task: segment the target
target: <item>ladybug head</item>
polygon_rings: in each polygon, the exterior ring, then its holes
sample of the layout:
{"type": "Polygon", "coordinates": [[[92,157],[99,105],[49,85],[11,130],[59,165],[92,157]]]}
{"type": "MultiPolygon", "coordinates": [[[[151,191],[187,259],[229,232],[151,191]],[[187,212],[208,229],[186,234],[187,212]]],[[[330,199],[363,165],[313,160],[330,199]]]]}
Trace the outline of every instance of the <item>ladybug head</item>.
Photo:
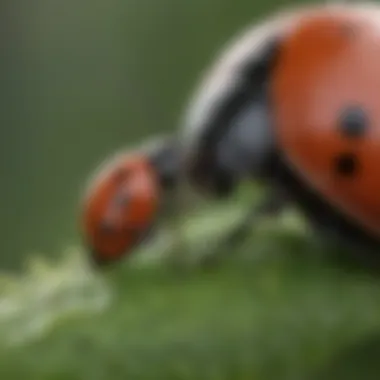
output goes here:
{"type": "Polygon", "coordinates": [[[90,250],[93,259],[99,265],[114,262],[130,254],[132,249],[141,241],[152,225],[158,209],[159,193],[159,185],[155,170],[151,165],[149,160],[145,155],[121,154],[100,170],[92,181],[83,203],[82,225],[85,241],[90,250]]]}

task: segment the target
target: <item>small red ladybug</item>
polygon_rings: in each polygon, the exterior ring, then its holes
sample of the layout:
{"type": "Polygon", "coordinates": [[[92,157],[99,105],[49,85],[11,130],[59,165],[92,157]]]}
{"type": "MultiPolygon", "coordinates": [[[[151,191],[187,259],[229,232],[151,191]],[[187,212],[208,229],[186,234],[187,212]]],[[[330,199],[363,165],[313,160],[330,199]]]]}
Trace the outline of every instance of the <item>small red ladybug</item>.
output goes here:
{"type": "Polygon", "coordinates": [[[91,181],[83,201],[82,230],[86,245],[91,252],[91,256],[95,263],[99,265],[109,264],[119,260],[130,253],[146,236],[153,226],[160,209],[163,196],[176,186],[177,174],[177,153],[175,140],[170,137],[158,140],[154,140],[144,147],[133,151],[122,152],[108,160],[99,168],[91,181]]]}
{"type": "MultiPolygon", "coordinates": [[[[281,204],[294,203],[305,213],[314,228],[325,236],[337,238],[348,247],[378,251],[380,247],[380,171],[377,161],[380,157],[380,77],[378,70],[380,63],[380,6],[368,4],[341,4],[309,7],[280,14],[248,30],[227,48],[208,72],[189,107],[182,132],[185,172],[195,187],[212,195],[229,196],[242,178],[265,182],[270,190],[268,196],[281,210],[281,204]]],[[[263,210],[273,212],[273,207],[264,207],[263,210]]]]}

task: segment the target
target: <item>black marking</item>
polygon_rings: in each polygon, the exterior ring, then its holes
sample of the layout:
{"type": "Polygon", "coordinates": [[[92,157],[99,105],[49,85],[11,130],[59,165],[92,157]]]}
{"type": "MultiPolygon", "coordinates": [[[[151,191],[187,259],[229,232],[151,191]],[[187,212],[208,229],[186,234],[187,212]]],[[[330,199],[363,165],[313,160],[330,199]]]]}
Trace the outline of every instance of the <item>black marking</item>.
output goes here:
{"type": "Polygon", "coordinates": [[[352,218],[346,216],[335,207],[334,207],[323,197],[310,187],[292,170],[284,162],[278,155],[273,162],[273,177],[275,180],[275,186],[279,186],[285,190],[291,200],[298,205],[300,209],[308,219],[315,232],[325,238],[334,240],[343,249],[344,253],[352,258],[359,264],[364,264],[366,268],[375,267],[380,269],[380,240],[360,225],[352,218]]]}
{"type": "Polygon", "coordinates": [[[344,136],[350,138],[359,138],[364,136],[366,132],[368,125],[368,120],[366,112],[360,107],[350,107],[345,110],[342,114],[339,122],[339,126],[344,136]]]}
{"type": "Polygon", "coordinates": [[[336,157],[334,164],[334,169],[337,174],[343,177],[351,178],[352,177],[357,173],[359,166],[359,161],[357,155],[353,153],[343,153],[336,157]]]}

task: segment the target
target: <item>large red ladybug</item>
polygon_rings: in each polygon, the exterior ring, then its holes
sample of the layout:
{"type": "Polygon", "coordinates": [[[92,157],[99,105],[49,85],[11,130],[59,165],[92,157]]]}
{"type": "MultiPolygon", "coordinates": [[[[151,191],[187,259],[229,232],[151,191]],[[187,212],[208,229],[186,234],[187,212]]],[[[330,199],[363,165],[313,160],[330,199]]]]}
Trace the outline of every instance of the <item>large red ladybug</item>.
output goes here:
{"type": "Polygon", "coordinates": [[[197,189],[212,195],[228,196],[242,178],[249,178],[267,183],[272,200],[295,203],[306,215],[317,231],[340,240],[350,247],[354,246],[377,251],[380,246],[380,171],[378,163],[380,159],[380,77],[378,70],[380,63],[380,9],[379,5],[342,4],[309,7],[281,14],[250,29],[236,39],[219,57],[215,65],[210,69],[192,101],[186,114],[182,134],[187,175],[197,189]]]}
{"type": "Polygon", "coordinates": [[[85,243],[91,254],[91,258],[99,265],[110,264],[128,256],[139,243],[144,240],[153,227],[162,205],[163,198],[175,186],[177,178],[177,145],[174,139],[167,138],[151,141],[148,145],[132,151],[122,152],[106,160],[96,172],[90,182],[83,201],[81,226],[85,243]]]}

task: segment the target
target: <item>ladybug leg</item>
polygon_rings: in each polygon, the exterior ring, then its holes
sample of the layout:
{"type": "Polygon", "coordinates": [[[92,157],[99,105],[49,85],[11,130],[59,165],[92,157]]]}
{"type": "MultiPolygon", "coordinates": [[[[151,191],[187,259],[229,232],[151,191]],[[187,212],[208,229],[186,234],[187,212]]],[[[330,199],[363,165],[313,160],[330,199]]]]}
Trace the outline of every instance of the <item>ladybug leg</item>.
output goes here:
{"type": "Polygon", "coordinates": [[[252,227],[257,226],[264,217],[274,217],[279,215],[288,204],[288,200],[285,195],[276,191],[274,191],[265,196],[265,198],[259,203],[255,203],[226,237],[225,242],[226,246],[231,247],[235,247],[243,242],[252,232],[252,227]]]}
{"type": "Polygon", "coordinates": [[[257,227],[264,218],[269,217],[275,217],[279,215],[289,203],[289,200],[285,193],[277,189],[275,189],[265,195],[263,199],[259,203],[255,202],[237,223],[224,237],[213,250],[205,255],[201,261],[201,266],[208,267],[214,267],[221,259],[234,253],[235,249],[242,244],[252,233],[255,227],[257,227]]]}

